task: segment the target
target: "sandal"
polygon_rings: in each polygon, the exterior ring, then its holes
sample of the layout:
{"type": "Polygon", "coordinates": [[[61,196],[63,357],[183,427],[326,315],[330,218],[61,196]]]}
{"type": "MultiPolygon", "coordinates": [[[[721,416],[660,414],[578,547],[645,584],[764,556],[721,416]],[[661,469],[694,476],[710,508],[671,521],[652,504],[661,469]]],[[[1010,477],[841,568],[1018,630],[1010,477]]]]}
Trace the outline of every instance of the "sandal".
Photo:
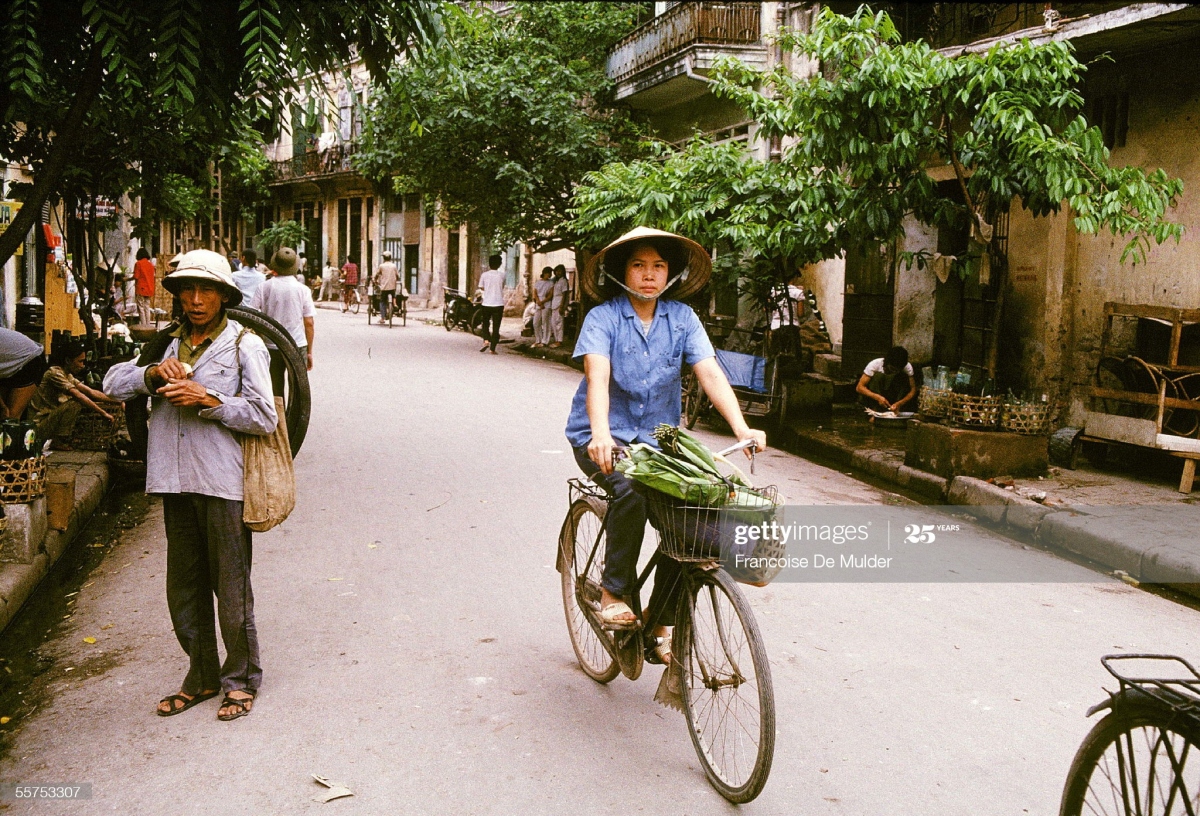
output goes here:
{"type": "Polygon", "coordinates": [[[670,666],[672,661],[671,635],[664,636],[647,636],[644,656],[646,661],[654,665],[670,666]]]}
{"type": "Polygon", "coordinates": [[[618,601],[603,607],[598,614],[603,628],[617,630],[625,630],[637,628],[640,624],[636,617],[628,620],[618,619],[623,615],[635,615],[626,602],[618,601]]]}
{"type": "Polygon", "coordinates": [[[218,694],[217,690],[202,692],[192,696],[180,693],[170,695],[159,701],[159,705],[166,703],[170,706],[170,710],[166,711],[156,707],[156,715],[166,717],[181,713],[202,702],[212,698],[218,694]],[[182,702],[182,706],[176,707],[176,702],[182,702]]]}
{"type": "Polygon", "coordinates": [[[236,710],[231,713],[227,714],[218,714],[219,721],[231,721],[247,715],[252,711],[252,707],[255,697],[254,693],[246,692],[252,695],[247,698],[235,698],[226,694],[221,702],[220,708],[232,707],[236,710]]]}

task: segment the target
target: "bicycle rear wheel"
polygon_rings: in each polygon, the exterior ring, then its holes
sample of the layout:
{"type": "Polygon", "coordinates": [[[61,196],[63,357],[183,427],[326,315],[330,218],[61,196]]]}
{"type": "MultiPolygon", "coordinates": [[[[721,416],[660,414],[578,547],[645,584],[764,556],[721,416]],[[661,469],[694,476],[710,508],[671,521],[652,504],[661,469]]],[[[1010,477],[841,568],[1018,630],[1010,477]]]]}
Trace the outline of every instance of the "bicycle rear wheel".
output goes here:
{"type": "Polygon", "coordinates": [[[706,407],[707,398],[699,381],[691,368],[685,370],[682,376],[682,420],[688,430],[694,428],[700,414],[706,407]]]}
{"type": "Polygon", "coordinates": [[[311,393],[308,379],[306,354],[300,352],[292,337],[282,325],[262,312],[242,306],[228,308],[229,316],[251,330],[261,338],[274,344],[283,357],[287,374],[287,392],[284,396],[288,435],[293,457],[298,453],[304,441],[308,428],[311,410],[311,393]]]}
{"type": "Polygon", "coordinates": [[[1162,816],[1200,813],[1200,756],[1195,749],[1200,739],[1197,729],[1167,709],[1151,706],[1137,706],[1115,711],[1096,724],[1079,748],[1068,775],[1060,811],[1061,816],[1162,816]]]}
{"type": "Polygon", "coordinates": [[[358,314],[361,307],[361,297],[357,291],[352,296],[350,309],[353,314],[358,314]]]}
{"type": "Polygon", "coordinates": [[[595,628],[579,605],[585,603],[598,612],[600,600],[600,579],[603,567],[605,548],[603,521],[607,508],[601,501],[580,498],[571,505],[559,537],[560,550],[558,559],[564,608],[569,635],[580,666],[587,675],[599,683],[609,683],[621,671],[612,653],[600,640],[606,637],[611,647],[612,635],[595,628]],[[594,547],[597,552],[589,568],[588,561],[594,547]]]}
{"type": "Polygon", "coordinates": [[[692,741],[709,780],[722,796],[734,803],[746,803],[757,797],[765,785],[772,765],[775,735],[775,716],[773,690],[767,656],[755,619],[735,581],[722,569],[711,572],[692,571],[692,589],[680,599],[679,628],[675,640],[682,673],[682,699],[692,741]]]}

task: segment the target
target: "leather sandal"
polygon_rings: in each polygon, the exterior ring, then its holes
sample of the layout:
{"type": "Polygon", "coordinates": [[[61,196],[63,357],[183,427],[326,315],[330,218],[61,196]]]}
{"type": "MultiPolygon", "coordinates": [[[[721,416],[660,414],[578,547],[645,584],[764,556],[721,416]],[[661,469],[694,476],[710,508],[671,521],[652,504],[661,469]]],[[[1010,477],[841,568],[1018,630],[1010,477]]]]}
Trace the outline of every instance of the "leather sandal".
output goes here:
{"type": "Polygon", "coordinates": [[[226,714],[222,714],[218,713],[218,719],[222,721],[231,721],[247,715],[252,712],[252,706],[255,698],[254,694],[245,690],[241,690],[252,695],[247,698],[235,698],[226,694],[221,702],[220,708],[224,708],[231,707],[235,709],[232,713],[226,714]]]}
{"type": "Polygon", "coordinates": [[[203,692],[190,696],[180,693],[169,695],[158,702],[160,706],[165,702],[171,709],[166,711],[156,707],[156,715],[166,717],[181,713],[202,702],[214,697],[220,692],[216,690],[203,692]],[[182,702],[181,706],[176,706],[176,702],[182,702]]]}
{"type": "Polygon", "coordinates": [[[638,628],[639,622],[635,616],[629,620],[618,619],[623,615],[634,615],[632,610],[624,601],[617,601],[602,608],[599,613],[600,620],[604,629],[623,630],[638,628]]]}

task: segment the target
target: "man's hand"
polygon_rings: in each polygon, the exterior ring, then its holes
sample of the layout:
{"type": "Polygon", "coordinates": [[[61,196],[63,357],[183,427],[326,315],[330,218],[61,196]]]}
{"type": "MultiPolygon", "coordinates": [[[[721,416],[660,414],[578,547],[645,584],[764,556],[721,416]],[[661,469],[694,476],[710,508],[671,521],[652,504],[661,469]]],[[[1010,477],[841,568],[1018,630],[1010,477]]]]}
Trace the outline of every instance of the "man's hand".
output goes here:
{"type": "Polygon", "coordinates": [[[606,475],[613,473],[613,452],[616,445],[615,441],[611,436],[599,437],[593,436],[588,446],[589,457],[601,470],[606,475]]]}
{"type": "Polygon", "coordinates": [[[171,380],[164,386],[158,389],[157,393],[168,400],[171,404],[177,407],[191,407],[212,408],[221,404],[220,400],[210,396],[204,386],[192,380],[184,379],[171,380]]]}
{"type": "Polygon", "coordinates": [[[307,370],[311,371],[313,368],[313,355],[311,351],[307,353],[306,358],[307,366],[307,370]]]}
{"type": "Polygon", "coordinates": [[[167,384],[173,380],[185,380],[192,376],[191,368],[176,358],[168,358],[150,369],[149,374],[152,379],[156,379],[167,384]]]}
{"type": "Polygon", "coordinates": [[[892,410],[892,408],[885,396],[879,395],[875,395],[876,401],[886,410],[892,410]]]}

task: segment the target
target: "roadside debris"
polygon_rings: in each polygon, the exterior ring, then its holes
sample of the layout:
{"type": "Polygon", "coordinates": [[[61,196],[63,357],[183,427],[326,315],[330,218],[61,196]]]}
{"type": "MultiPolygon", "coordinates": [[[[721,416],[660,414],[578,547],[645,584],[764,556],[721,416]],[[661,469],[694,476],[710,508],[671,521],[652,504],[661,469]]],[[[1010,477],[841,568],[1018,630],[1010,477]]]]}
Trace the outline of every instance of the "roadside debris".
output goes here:
{"type": "Polygon", "coordinates": [[[343,783],[332,782],[326,778],[316,774],[312,774],[313,780],[329,789],[325,792],[313,798],[313,802],[326,803],[335,799],[346,797],[355,795],[343,783]]]}

